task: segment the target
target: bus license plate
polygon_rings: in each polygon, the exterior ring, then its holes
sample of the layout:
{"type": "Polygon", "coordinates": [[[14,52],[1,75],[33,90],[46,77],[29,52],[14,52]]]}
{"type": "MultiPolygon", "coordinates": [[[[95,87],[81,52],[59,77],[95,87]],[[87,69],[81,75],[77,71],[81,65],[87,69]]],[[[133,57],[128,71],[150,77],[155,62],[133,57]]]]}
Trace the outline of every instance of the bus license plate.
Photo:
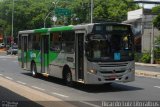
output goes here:
{"type": "Polygon", "coordinates": [[[118,77],[115,75],[111,75],[113,76],[109,76],[109,79],[116,79],[118,77]]]}

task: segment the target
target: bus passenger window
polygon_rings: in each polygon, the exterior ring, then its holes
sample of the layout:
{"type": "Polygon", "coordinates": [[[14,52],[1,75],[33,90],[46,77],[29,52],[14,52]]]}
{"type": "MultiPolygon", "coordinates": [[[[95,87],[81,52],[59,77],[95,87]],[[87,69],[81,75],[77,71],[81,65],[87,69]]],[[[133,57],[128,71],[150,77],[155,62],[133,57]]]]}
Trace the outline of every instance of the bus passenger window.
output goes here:
{"type": "Polygon", "coordinates": [[[73,31],[64,31],[66,32],[62,32],[62,38],[63,42],[62,40],[63,43],[62,48],[63,52],[68,53],[74,53],[74,44],[75,36],[75,32],[73,31]]]}
{"type": "Polygon", "coordinates": [[[32,41],[33,42],[32,38],[33,39],[32,37],[34,37],[30,34],[28,37],[28,49],[31,50],[32,48],[32,43],[33,45],[32,41]]]}
{"type": "Polygon", "coordinates": [[[61,43],[61,37],[62,39],[61,34],[60,32],[55,32],[57,33],[52,33],[50,39],[50,51],[60,52],[61,50],[62,45],[61,47],[62,44],[61,43]]]}
{"type": "Polygon", "coordinates": [[[40,35],[36,34],[38,35],[34,35],[33,40],[33,47],[31,47],[35,50],[40,50],[40,35]]]}

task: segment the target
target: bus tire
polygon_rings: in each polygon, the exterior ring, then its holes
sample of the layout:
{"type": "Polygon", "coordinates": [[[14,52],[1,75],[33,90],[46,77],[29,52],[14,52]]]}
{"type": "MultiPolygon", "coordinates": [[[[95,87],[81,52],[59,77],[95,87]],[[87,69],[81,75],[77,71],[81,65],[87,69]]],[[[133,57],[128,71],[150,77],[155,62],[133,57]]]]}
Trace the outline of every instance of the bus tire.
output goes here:
{"type": "Polygon", "coordinates": [[[112,82],[108,83],[105,83],[106,86],[112,86],[112,82]]]}
{"type": "Polygon", "coordinates": [[[36,65],[37,64],[33,63],[31,65],[31,72],[33,77],[37,77],[38,73],[37,75],[37,70],[36,65]]]}
{"type": "Polygon", "coordinates": [[[71,87],[73,85],[72,76],[71,72],[69,71],[68,70],[65,74],[64,81],[65,79],[65,83],[66,85],[71,87]]]}

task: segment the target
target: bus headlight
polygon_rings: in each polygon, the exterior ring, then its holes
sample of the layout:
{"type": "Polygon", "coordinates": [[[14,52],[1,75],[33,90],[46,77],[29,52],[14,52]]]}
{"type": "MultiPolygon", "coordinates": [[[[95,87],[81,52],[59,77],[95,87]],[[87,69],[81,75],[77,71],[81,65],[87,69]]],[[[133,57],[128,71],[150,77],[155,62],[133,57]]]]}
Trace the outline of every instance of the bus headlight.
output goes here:
{"type": "Polygon", "coordinates": [[[97,72],[95,69],[88,69],[88,72],[94,74],[98,73],[97,72]]]}

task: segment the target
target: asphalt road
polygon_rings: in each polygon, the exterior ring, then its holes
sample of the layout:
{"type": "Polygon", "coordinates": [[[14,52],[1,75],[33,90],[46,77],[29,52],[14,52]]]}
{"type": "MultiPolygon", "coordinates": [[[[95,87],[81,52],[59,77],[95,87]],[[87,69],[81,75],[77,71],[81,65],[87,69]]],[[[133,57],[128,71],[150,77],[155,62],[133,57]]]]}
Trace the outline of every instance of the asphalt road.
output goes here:
{"type": "MultiPolygon", "coordinates": [[[[64,85],[61,79],[53,78],[50,77],[48,78],[40,76],[37,78],[33,78],[30,73],[29,71],[25,71],[21,69],[18,65],[17,58],[16,56],[0,56],[0,76],[9,80],[17,83],[23,85],[50,95],[71,103],[78,106],[88,107],[89,106],[93,107],[98,107],[102,106],[103,102],[101,101],[160,101],[160,79],[149,78],[143,77],[136,77],[136,79],[134,82],[126,83],[114,83],[110,86],[106,85],[87,85],[77,84],[76,83],[74,87],[69,87],[64,85]]],[[[149,68],[141,66],[136,66],[136,70],[142,69],[148,71],[155,70],[156,72],[157,68],[149,68]]],[[[2,91],[4,90],[6,89],[2,89],[2,91]]]]}
{"type": "Polygon", "coordinates": [[[138,70],[149,71],[153,72],[151,71],[156,72],[160,72],[160,67],[147,66],[143,67],[145,66],[140,65],[136,65],[135,67],[137,71],[138,70]]]}

